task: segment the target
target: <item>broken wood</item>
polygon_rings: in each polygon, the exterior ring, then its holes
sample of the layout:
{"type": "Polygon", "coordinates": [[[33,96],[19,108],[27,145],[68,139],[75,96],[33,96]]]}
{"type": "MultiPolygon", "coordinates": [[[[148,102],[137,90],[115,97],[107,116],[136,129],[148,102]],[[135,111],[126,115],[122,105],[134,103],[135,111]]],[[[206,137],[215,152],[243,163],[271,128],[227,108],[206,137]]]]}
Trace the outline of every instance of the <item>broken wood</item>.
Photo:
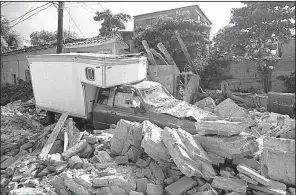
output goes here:
{"type": "Polygon", "coordinates": [[[226,81],[222,81],[221,86],[222,95],[225,97],[226,95],[226,97],[231,99],[234,100],[242,102],[248,105],[252,105],[252,103],[238,96],[234,95],[233,94],[230,89],[228,83],[226,81]]]}
{"type": "Polygon", "coordinates": [[[153,49],[150,49],[150,51],[162,61],[163,65],[169,65],[165,59],[164,59],[162,55],[153,49]]]}
{"type": "Polygon", "coordinates": [[[65,152],[68,148],[69,140],[67,131],[64,131],[64,145],[63,152],[65,152]]]}
{"type": "Polygon", "coordinates": [[[63,113],[59,119],[52,132],[50,136],[42,150],[40,154],[39,153],[39,158],[42,159],[46,159],[47,156],[52,146],[55,141],[55,140],[63,126],[68,116],[68,114],[67,113],[63,113]]]}
{"type": "Polygon", "coordinates": [[[175,71],[179,72],[178,73],[179,75],[180,71],[178,67],[171,56],[168,52],[167,50],[161,42],[157,44],[157,46],[159,50],[163,53],[166,59],[169,64],[174,66],[175,71]]]}
{"type": "Polygon", "coordinates": [[[190,103],[188,104],[194,103],[193,100],[193,99],[195,95],[198,91],[199,83],[200,78],[199,75],[193,74],[190,79],[190,80],[187,85],[184,92],[183,100],[188,103],[190,103]]]}
{"type": "Polygon", "coordinates": [[[72,147],[70,148],[66,151],[62,153],[63,158],[66,160],[67,160],[71,157],[78,153],[82,150],[87,146],[87,144],[86,140],[81,140],[81,141],[72,147]]]}
{"type": "Polygon", "coordinates": [[[68,148],[71,148],[74,144],[73,140],[74,138],[74,125],[73,120],[74,119],[70,118],[68,120],[68,128],[66,129],[68,134],[69,141],[68,148]]]}
{"type": "Polygon", "coordinates": [[[188,61],[191,68],[191,71],[195,73],[196,74],[198,74],[196,69],[195,68],[195,67],[186,47],[182,39],[181,38],[180,33],[179,35],[178,31],[175,31],[175,33],[177,37],[177,39],[180,45],[183,52],[184,53],[187,60],[188,61]]]}
{"type": "Polygon", "coordinates": [[[142,43],[145,49],[148,56],[149,61],[154,65],[158,65],[157,64],[154,58],[152,53],[151,53],[150,49],[146,40],[143,40],[142,43]]]}

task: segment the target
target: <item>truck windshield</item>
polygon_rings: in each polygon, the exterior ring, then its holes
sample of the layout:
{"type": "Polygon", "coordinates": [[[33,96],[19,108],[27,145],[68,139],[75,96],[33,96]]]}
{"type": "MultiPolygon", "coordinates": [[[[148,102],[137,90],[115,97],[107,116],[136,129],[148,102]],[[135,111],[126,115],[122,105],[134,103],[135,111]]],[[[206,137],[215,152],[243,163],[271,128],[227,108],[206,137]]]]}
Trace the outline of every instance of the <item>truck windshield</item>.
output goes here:
{"type": "Polygon", "coordinates": [[[158,87],[151,89],[145,89],[141,90],[141,93],[143,97],[145,102],[149,105],[154,106],[152,107],[157,107],[162,103],[167,100],[172,99],[173,99],[173,96],[162,86],[158,86],[158,87]]]}

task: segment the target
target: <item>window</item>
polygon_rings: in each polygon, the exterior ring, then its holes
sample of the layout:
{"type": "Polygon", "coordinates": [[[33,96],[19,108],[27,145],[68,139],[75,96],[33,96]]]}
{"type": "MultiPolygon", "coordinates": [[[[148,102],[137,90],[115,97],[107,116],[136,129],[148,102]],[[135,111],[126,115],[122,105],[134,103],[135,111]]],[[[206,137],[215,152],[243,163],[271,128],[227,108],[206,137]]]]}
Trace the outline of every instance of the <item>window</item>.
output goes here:
{"type": "Polygon", "coordinates": [[[114,107],[132,108],[139,107],[139,108],[143,108],[143,107],[139,98],[137,95],[131,92],[124,91],[116,91],[114,101],[114,107]]]}
{"type": "Polygon", "coordinates": [[[99,91],[97,102],[97,103],[101,104],[106,105],[108,104],[108,100],[110,92],[110,88],[107,88],[103,89],[105,88],[100,88],[99,91]]]}
{"type": "Polygon", "coordinates": [[[94,81],[95,80],[94,69],[89,67],[88,67],[85,69],[86,73],[86,78],[91,81],[94,81]]]}

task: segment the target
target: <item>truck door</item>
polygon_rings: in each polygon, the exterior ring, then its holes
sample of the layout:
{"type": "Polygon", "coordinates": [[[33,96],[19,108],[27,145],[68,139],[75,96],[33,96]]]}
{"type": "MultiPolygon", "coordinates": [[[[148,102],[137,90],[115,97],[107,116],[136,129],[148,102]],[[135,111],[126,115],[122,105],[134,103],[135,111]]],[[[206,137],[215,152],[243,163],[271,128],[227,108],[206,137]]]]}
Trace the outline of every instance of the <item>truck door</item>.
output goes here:
{"type": "Polygon", "coordinates": [[[111,103],[110,102],[109,95],[110,97],[110,88],[99,88],[99,90],[96,96],[93,109],[93,122],[94,128],[98,130],[102,129],[106,129],[110,127],[110,123],[108,123],[108,115],[110,111],[111,106],[107,104],[111,103]]]}
{"type": "Polygon", "coordinates": [[[112,111],[110,112],[108,118],[109,116],[108,122],[111,123],[115,124],[121,119],[123,119],[131,121],[143,122],[145,120],[149,120],[149,115],[148,113],[145,109],[142,103],[140,98],[138,97],[136,93],[131,90],[117,88],[115,92],[113,106],[112,111]],[[135,108],[138,107],[138,109],[135,108]]]}

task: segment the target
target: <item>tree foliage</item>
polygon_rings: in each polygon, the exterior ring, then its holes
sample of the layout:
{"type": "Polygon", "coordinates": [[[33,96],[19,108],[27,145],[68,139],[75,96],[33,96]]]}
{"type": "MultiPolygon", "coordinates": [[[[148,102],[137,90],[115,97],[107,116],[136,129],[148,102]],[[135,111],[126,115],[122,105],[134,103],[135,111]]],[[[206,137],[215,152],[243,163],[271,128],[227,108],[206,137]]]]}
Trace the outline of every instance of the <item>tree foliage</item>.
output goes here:
{"type": "Polygon", "coordinates": [[[178,31],[181,37],[184,42],[189,53],[198,71],[203,70],[207,63],[207,57],[208,49],[207,44],[211,43],[209,40],[210,26],[206,25],[201,22],[194,19],[189,11],[183,12],[177,12],[175,17],[162,16],[158,17],[156,23],[152,25],[144,27],[138,27],[135,31],[135,35],[133,40],[135,47],[141,51],[145,52],[144,48],[142,44],[142,40],[146,40],[150,47],[158,51],[157,44],[161,41],[167,49],[170,54],[173,58],[177,65],[183,65],[184,63],[188,65],[185,56],[182,51],[179,43],[174,32],[178,31]]]}
{"type": "Polygon", "coordinates": [[[10,23],[2,14],[1,17],[1,52],[5,51],[9,51],[12,48],[17,49],[22,47],[23,46],[23,42],[21,38],[20,34],[19,34],[11,29],[10,23]]]}
{"type": "Polygon", "coordinates": [[[127,22],[131,17],[130,15],[121,13],[117,14],[112,14],[110,10],[108,9],[102,12],[96,12],[96,16],[94,18],[95,21],[103,21],[101,25],[100,31],[100,35],[102,36],[106,36],[111,35],[117,32],[119,31],[117,30],[124,30],[125,28],[124,22],[127,22]]]}
{"type": "MultiPolygon", "coordinates": [[[[48,31],[44,30],[40,31],[35,31],[31,33],[30,37],[30,41],[32,45],[40,45],[56,43],[57,41],[57,31],[53,32],[48,31]]],[[[63,39],[77,39],[78,37],[78,35],[74,32],[66,30],[64,30],[63,39]]]]}
{"type": "Polygon", "coordinates": [[[276,78],[283,81],[286,88],[285,92],[290,93],[295,93],[295,72],[294,72],[289,76],[279,76],[276,78]]]}

